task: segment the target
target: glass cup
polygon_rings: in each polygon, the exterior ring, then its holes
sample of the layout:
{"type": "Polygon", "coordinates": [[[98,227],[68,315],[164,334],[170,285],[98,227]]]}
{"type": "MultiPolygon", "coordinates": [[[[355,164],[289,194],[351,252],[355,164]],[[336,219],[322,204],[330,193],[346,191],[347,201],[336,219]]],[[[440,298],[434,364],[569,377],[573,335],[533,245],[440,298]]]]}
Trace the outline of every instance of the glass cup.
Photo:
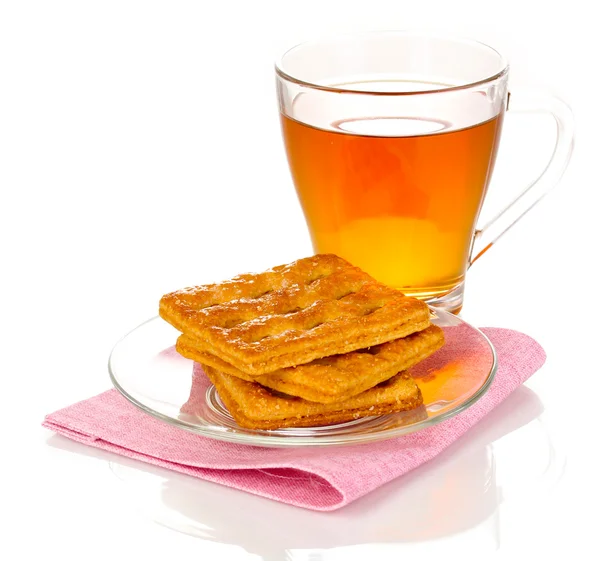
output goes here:
{"type": "Polygon", "coordinates": [[[495,49],[474,41],[433,34],[402,32],[372,32],[303,43],[287,51],[276,65],[277,86],[283,136],[291,173],[316,253],[334,253],[355,264],[382,282],[457,314],[462,306],[466,271],[491,245],[538,201],[561,177],[572,152],[574,123],[570,109],[561,100],[544,94],[508,94],[508,63],[495,49]],[[496,160],[504,116],[506,111],[549,112],[557,122],[556,144],[551,160],[538,178],[484,226],[476,225],[496,160]]]}

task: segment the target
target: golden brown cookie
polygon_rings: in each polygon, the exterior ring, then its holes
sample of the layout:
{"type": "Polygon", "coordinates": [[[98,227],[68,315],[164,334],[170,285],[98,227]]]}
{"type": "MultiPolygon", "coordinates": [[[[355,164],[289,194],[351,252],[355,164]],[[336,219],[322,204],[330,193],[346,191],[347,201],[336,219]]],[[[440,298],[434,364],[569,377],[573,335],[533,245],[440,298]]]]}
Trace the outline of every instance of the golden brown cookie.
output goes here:
{"type": "Polygon", "coordinates": [[[316,403],[272,391],[255,382],[248,382],[237,377],[226,374],[206,365],[201,365],[204,371],[216,388],[221,398],[238,425],[251,429],[274,429],[288,427],[301,427],[320,426],[345,422],[364,417],[416,409],[423,404],[421,393],[415,382],[407,372],[402,372],[375,387],[345,401],[326,404],[316,403]]]}
{"type": "Polygon", "coordinates": [[[401,338],[426,328],[430,325],[429,310],[426,304],[378,282],[358,268],[335,255],[325,254],[302,259],[258,274],[245,274],[221,283],[178,290],[162,297],[159,309],[160,316],[187,336],[196,350],[213,354],[248,375],[257,376],[331,355],[346,353],[401,338]]]}
{"type": "Polygon", "coordinates": [[[185,357],[210,366],[220,371],[248,381],[255,381],[264,386],[289,395],[320,403],[328,403],[345,400],[366,390],[422,361],[442,346],[444,342],[443,329],[431,324],[427,329],[396,340],[345,354],[317,359],[307,364],[282,369],[257,377],[250,376],[212,354],[196,350],[191,340],[184,335],[180,336],[177,341],[177,351],[185,357]]]}

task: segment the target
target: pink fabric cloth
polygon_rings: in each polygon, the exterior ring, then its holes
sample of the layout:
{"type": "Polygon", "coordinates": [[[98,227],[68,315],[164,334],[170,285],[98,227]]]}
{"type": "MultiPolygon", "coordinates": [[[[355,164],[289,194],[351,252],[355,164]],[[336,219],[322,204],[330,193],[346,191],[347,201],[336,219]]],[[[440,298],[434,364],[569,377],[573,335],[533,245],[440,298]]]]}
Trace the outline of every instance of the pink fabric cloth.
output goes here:
{"type": "Polygon", "coordinates": [[[75,441],[283,502],[311,509],[325,511],[334,510],[346,505],[382,485],[412,470],[433,458],[465,433],[540,368],[545,360],[545,353],[539,344],[527,335],[506,329],[488,328],[483,330],[495,345],[499,366],[496,377],[487,393],[471,407],[454,417],[435,426],[401,437],[376,443],[345,447],[309,448],[265,448],[228,443],[210,439],[171,426],[145,414],[129,403],[115,390],[111,390],[48,415],[43,422],[44,426],[75,441]]]}

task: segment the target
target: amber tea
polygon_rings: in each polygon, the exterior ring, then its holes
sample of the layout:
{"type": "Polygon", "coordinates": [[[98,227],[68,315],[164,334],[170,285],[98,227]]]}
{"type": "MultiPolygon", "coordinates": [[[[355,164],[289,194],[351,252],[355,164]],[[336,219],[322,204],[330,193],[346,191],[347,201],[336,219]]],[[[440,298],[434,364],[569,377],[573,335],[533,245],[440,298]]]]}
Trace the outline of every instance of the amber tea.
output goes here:
{"type": "MultiPolygon", "coordinates": [[[[337,254],[367,271],[380,281],[414,295],[429,298],[448,292],[463,280],[476,218],[479,212],[494,164],[503,117],[503,111],[497,117],[464,129],[405,136],[377,136],[376,131],[383,129],[389,133],[401,128],[428,127],[427,121],[378,118],[336,122],[328,131],[282,116],[282,128],[290,168],[310,231],[315,252],[337,254]],[[361,132],[375,130],[374,135],[361,132]]],[[[445,123],[429,122],[430,128],[442,128],[445,123]]]]}
{"type": "Polygon", "coordinates": [[[381,281],[428,302],[432,306],[458,313],[463,305],[465,271],[558,182],[569,161],[573,144],[573,118],[568,106],[555,97],[529,91],[508,94],[508,62],[493,48],[475,41],[432,32],[378,31],[326,37],[299,44],[287,50],[276,64],[276,84],[284,140],[291,173],[316,252],[333,252],[356,264],[381,281]],[[518,196],[484,223],[477,223],[494,168],[505,112],[544,112],[556,119],[557,131],[555,148],[539,177],[525,186],[518,196]]]}

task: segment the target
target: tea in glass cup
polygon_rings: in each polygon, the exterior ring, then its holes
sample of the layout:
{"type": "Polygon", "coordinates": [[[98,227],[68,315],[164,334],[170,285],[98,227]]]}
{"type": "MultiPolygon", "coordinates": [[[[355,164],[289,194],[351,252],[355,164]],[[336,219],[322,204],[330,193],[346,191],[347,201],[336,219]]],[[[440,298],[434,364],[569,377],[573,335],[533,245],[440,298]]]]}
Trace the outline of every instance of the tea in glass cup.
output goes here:
{"type": "MultiPolygon", "coordinates": [[[[558,99],[546,96],[522,97],[520,110],[546,110],[555,117],[560,128],[554,157],[540,178],[484,228],[477,228],[477,221],[493,171],[509,97],[507,63],[498,52],[482,43],[432,34],[397,32],[377,32],[328,39],[300,44],[284,54],[276,68],[282,131],[291,173],[316,253],[336,253],[388,285],[456,313],[462,306],[465,274],[470,265],[560,178],[572,151],[573,125],[570,110],[558,99]]],[[[517,103],[511,98],[510,109],[517,103]]]]}

